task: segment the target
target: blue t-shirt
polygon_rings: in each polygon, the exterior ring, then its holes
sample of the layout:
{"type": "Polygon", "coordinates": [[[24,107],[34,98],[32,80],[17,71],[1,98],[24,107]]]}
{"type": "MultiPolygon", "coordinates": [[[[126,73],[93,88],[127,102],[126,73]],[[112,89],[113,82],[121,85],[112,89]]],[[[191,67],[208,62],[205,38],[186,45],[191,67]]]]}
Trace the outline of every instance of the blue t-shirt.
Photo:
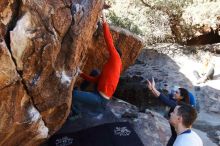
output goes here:
{"type": "Polygon", "coordinates": [[[190,103],[194,108],[196,105],[196,100],[194,96],[191,92],[189,92],[190,102],[190,103]]]}
{"type": "MultiPolygon", "coordinates": [[[[171,97],[175,96],[171,93],[169,94],[169,98],[162,94],[160,94],[159,98],[167,105],[173,108],[177,105],[177,104],[176,100],[171,97]]],[[[187,92],[189,93],[190,103],[190,105],[194,107],[196,106],[196,101],[194,96],[191,92],[187,92]]]]}

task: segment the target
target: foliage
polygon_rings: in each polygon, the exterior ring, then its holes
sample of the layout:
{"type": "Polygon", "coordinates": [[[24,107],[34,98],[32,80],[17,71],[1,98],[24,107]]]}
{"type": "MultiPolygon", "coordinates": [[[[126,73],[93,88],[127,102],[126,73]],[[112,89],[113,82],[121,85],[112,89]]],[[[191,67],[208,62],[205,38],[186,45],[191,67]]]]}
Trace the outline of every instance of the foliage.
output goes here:
{"type": "MultiPolygon", "coordinates": [[[[213,0],[107,0],[107,3],[110,3],[112,6],[109,13],[109,20],[114,24],[128,29],[142,37],[145,41],[146,44],[151,44],[163,42],[171,42],[184,43],[188,39],[194,35],[199,23],[193,24],[190,19],[192,18],[198,20],[196,16],[190,16],[188,23],[184,17],[183,19],[183,14],[185,14],[186,9],[192,6],[196,7],[198,4],[202,5],[205,3],[212,1],[213,0]]],[[[200,5],[195,12],[202,11],[198,8],[202,7],[200,5]]],[[[206,9],[210,8],[207,5],[205,8],[206,9]]]]}
{"type": "Polygon", "coordinates": [[[110,11],[108,15],[108,17],[113,25],[121,27],[129,30],[134,33],[138,35],[141,35],[142,33],[142,32],[137,25],[136,25],[128,18],[122,18],[116,15],[114,11],[110,11]]]}

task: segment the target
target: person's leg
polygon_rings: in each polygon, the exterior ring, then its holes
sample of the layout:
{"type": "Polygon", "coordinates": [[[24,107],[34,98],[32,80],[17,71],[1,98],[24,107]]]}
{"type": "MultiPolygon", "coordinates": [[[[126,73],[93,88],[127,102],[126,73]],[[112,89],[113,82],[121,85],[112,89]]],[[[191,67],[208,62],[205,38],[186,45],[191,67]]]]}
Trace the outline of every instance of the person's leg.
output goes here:
{"type": "Polygon", "coordinates": [[[70,114],[68,119],[69,119],[73,121],[74,121],[82,116],[82,114],[81,116],[83,110],[82,108],[82,104],[88,106],[87,109],[88,107],[93,111],[97,111],[102,104],[101,100],[98,99],[100,99],[99,95],[95,94],[96,93],[82,91],[75,89],[74,89],[72,93],[72,102],[70,114]]]}
{"type": "Polygon", "coordinates": [[[96,90],[93,92],[89,92],[81,91],[76,88],[75,87],[72,93],[72,103],[71,107],[70,118],[68,119],[74,120],[79,118],[80,116],[81,118],[81,104],[87,105],[87,106],[91,108],[91,110],[96,111],[103,108],[105,105],[105,100],[96,90]]]}
{"type": "Polygon", "coordinates": [[[94,108],[101,107],[103,106],[103,102],[105,102],[105,99],[104,98],[100,96],[101,95],[95,92],[88,92],[76,90],[74,90],[73,93],[73,106],[76,107],[74,106],[78,103],[88,104],[86,105],[94,106],[94,108]]]}

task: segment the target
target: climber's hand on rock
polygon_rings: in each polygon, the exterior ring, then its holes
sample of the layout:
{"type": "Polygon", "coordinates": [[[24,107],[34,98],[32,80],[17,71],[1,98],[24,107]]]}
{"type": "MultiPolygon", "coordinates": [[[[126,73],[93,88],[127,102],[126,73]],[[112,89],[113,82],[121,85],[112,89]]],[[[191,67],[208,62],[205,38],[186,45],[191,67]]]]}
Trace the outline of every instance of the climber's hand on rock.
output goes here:
{"type": "Polygon", "coordinates": [[[106,21],[106,19],[104,11],[102,9],[102,22],[105,23],[106,21]]]}

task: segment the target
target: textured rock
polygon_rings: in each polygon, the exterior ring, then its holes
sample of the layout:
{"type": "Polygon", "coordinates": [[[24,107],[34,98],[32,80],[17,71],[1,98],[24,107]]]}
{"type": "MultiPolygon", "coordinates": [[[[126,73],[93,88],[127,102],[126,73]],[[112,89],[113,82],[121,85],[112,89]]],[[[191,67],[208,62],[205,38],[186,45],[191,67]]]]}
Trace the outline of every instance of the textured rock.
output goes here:
{"type": "Polygon", "coordinates": [[[128,121],[133,124],[135,130],[141,139],[144,144],[144,145],[157,146],[166,145],[168,140],[171,137],[170,128],[167,120],[159,114],[149,110],[146,110],[145,113],[141,113],[136,110],[138,109],[132,108],[133,106],[124,102],[113,102],[110,104],[111,110],[118,118],[122,118],[122,120],[127,121],[128,121]]]}
{"type": "Polygon", "coordinates": [[[145,146],[157,146],[166,145],[166,144],[168,140],[171,135],[170,128],[167,120],[159,114],[149,110],[147,110],[144,112],[138,112],[138,108],[137,107],[130,104],[121,100],[115,99],[116,100],[111,100],[107,105],[107,107],[98,114],[93,110],[92,109],[94,108],[84,107],[86,106],[79,107],[82,112],[82,116],[78,119],[73,122],[68,120],[67,121],[59,132],[60,133],[69,133],[74,132],[99,125],[105,123],[124,122],[126,121],[130,123],[138,135],[145,146]]]}
{"type": "Polygon", "coordinates": [[[43,139],[47,138],[48,134],[48,128],[46,127],[44,122],[38,110],[34,107],[30,97],[26,92],[26,91],[23,86],[22,82],[18,81],[3,89],[1,89],[1,98],[0,96],[1,102],[0,107],[1,111],[0,130],[0,138],[1,140],[0,145],[10,146],[15,145],[38,145],[43,139]]]}
{"type": "MultiPolygon", "coordinates": [[[[0,74],[0,107],[1,111],[0,128],[0,145],[8,146],[19,145],[37,145],[57,131],[65,121],[68,116],[72,99],[71,94],[76,78],[76,67],[82,67],[88,62],[87,57],[94,56],[89,60],[93,60],[96,56],[95,51],[98,47],[95,47],[96,42],[101,42],[99,47],[104,49],[101,51],[105,54],[103,36],[99,34],[97,39],[94,35],[96,27],[104,1],[100,0],[73,1],[67,0],[54,0],[50,1],[42,0],[26,1],[28,0],[18,1],[13,1],[1,0],[0,5],[0,74]],[[71,14],[71,5],[75,5],[77,8],[75,12],[71,14]]],[[[127,33],[121,37],[114,37],[114,39],[122,38],[128,42],[136,44],[129,47],[123,46],[124,55],[123,60],[125,69],[131,64],[138,54],[142,46],[141,42],[138,38],[127,33]],[[125,56],[132,54],[130,58],[125,56]]],[[[84,69],[94,68],[97,65],[95,61],[84,69]]],[[[104,63],[104,59],[99,60],[100,65],[104,63]]],[[[122,32],[118,32],[119,36],[123,33],[122,32]]],[[[99,58],[104,57],[100,55],[99,58]]]]}
{"type": "Polygon", "coordinates": [[[8,86],[14,82],[17,82],[15,81],[19,80],[19,76],[16,70],[16,67],[11,57],[11,55],[4,41],[3,41],[1,42],[0,43],[0,63],[1,61],[0,70],[0,89],[5,88],[7,86],[8,86]]]}
{"type": "Polygon", "coordinates": [[[6,33],[11,21],[15,14],[15,11],[18,5],[17,4],[15,0],[3,0],[1,1],[0,2],[0,18],[1,16],[0,23],[0,38],[3,38],[6,34],[6,33]]]}
{"type": "MultiPolygon", "coordinates": [[[[122,57],[123,70],[127,69],[130,65],[134,63],[134,62],[141,50],[141,49],[138,48],[143,48],[143,45],[142,40],[135,35],[128,31],[127,30],[111,26],[113,27],[110,27],[113,39],[114,39],[114,43],[116,48],[120,48],[122,52],[122,57]]],[[[97,68],[101,70],[101,69],[103,65],[107,60],[108,56],[108,52],[106,47],[107,47],[103,37],[103,32],[102,34],[101,28],[98,28],[96,34],[97,32],[97,34],[93,36],[93,40],[91,44],[90,49],[86,63],[84,69],[85,67],[85,71],[89,73],[92,69],[97,68]]]]}
{"type": "Polygon", "coordinates": [[[1,91],[0,98],[0,111],[1,116],[0,123],[0,138],[1,140],[0,145],[15,145],[15,143],[22,145],[37,145],[40,141],[48,136],[48,129],[45,125],[44,121],[43,121],[39,112],[33,105],[32,101],[30,97],[27,93],[19,75],[16,70],[15,64],[12,60],[11,56],[5,43],[1,41],[0,46],[0,59],[1,63],[0,68],[0,87],[1,91]],[[30,138],[27,138],[27,134],[28,136],[30,138]]]}
{"type": "Polygon", "coordinates": [[[14,28],[10,33],[12,54],[17,66],[17,70],[20,72],[27,91],[32,98],[34,104],[40,113],[49,130],[49,135],[53,134],[57,130],[58,130],[64,121],[68,114],[71,101],[71,92],[75,77],[74,72],[74,67],[80,62],[79,57],[77,60],[77,54],[86,49],[85,45],[80,48],[82,43],[82,38],[85,34],[89,37],[83,41],[88,42],[90,39],[93,31],[92,26],[97,21],[98,13],[93,11],[94,8],[100,9],[102,4],[95,1],[88,1],[81,4],[85,7],[85,13],[81,20],[81,22],[77,24],[73,24],[70,9],[69,10],[70,3],[65,3],[62,1],[23,1],[20,7],[20,12],[21,14],[14,28]],[[73,29],[78,27],[81,32],[78,34],[73,34],[77,31],[73,29]],[[85,31],[86,23],[91,24],[91,27],[87,27],[88,31],[85,31]],[[97,17],[87,20],[89,14],[97,17]],[[69,46],[65,46],[67,39],[69,46]]]}

